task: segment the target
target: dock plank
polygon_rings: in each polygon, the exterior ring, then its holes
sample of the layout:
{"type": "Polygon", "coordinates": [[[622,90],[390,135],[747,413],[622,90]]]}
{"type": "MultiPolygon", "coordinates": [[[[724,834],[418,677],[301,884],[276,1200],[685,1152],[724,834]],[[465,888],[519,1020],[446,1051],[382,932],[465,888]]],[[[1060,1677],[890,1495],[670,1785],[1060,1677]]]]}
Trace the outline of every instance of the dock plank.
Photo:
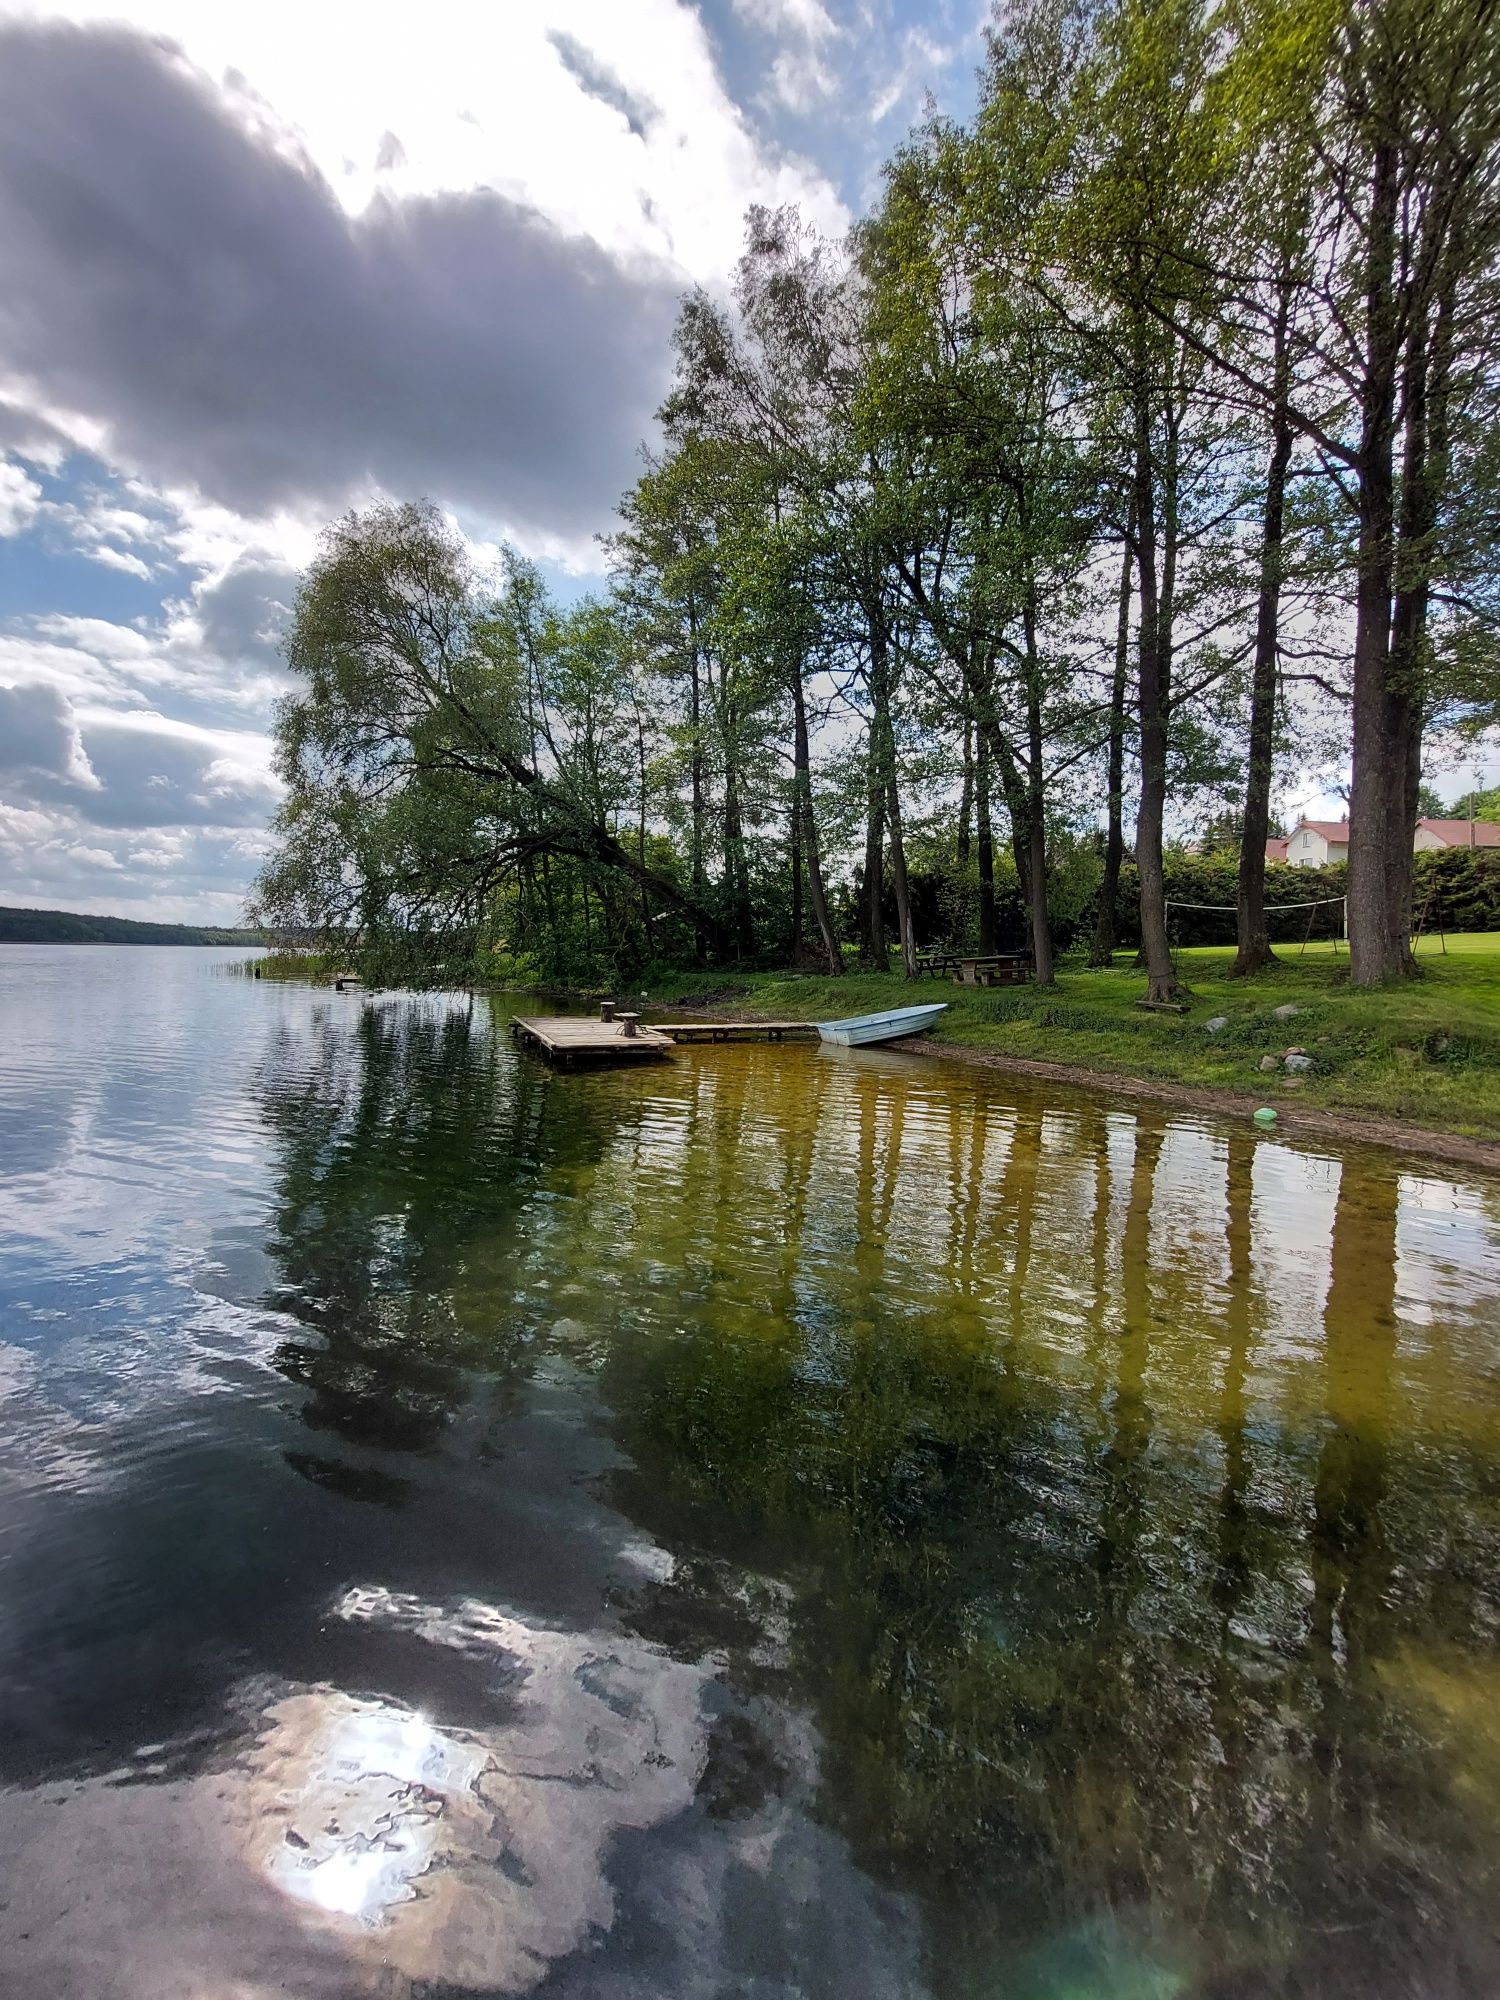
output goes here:
{"type": "Polygon", "coordinates": [[[641,1026],[634,1036],[626,1036],[619,1021],[604,1022],[595,1017],[561,1016],[515,1018],[511,1022],[511,1033],[519,1041],[563,1065],[583,1060],[624,1062],[670,1058],[674,1044],[658,1030],[641,1026]]]}
{"type": "Polygon", "coordinates": [[[756,1020],[743,1021],[698,1020],[699,1021],[658,1023],[652,1024],[658,1032],[680,1042],[721,1042],[764,1040],[778,1042],[788,1037],[810,1039],[817,1038],[816,1023],[797,1021],[756,1020]]]}

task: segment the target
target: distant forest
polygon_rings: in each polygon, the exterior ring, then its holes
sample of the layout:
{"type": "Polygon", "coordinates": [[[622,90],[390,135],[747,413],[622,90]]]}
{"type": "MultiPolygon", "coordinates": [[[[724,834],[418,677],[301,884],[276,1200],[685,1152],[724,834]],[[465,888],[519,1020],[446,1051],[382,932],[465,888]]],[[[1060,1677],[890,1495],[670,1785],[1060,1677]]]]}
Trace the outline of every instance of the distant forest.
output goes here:
{"type": "Polygon", "coordinates": [[[254,945],[262,942],[262,933],[250,929],[169,924],[51,910],[0,908],[0,943],[44,943],[182,945],[254,945]]]}

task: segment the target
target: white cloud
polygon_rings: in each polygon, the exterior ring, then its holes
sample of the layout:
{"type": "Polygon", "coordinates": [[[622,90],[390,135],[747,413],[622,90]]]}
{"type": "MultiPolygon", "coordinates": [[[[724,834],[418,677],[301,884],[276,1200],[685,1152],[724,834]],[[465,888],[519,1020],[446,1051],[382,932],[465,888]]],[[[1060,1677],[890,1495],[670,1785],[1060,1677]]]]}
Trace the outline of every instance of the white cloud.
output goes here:
{"type": "Polygon", "coordinates": [[[770,34],[793,36],[812,42],[833,38],[839,30],[820,0],[732,0],[734,12],[747,23],[770,34]]]}
{"type": "Polygon", "coordinates": [[[88,552],[91,559],[103,565],[150,582],[153,572],[141,558],[131,553],[119,550],[107,544],[101,544],[88,552]]]}
{"type": "Polygon", "coordinates": [[[921,28],[911,28],[904,35],[899,55],[884,87],[872,99],[869,116],[872,124],[880,124],[901,106],[914,111],[924,92],[935,87],[939,79],[963,54],[964,43],[945,45],[921,28]]]}
{"type": "Polygon", "coordinates": [[[279,796],[268,737],[253,731],[206,728],[147,709],[118,710],[81,703],[75,707],[52,685],[0,687],[0,876],[4,900],[31,906],[113,910],[170,919],[222,922],[237,921],[246,882],[267,848],[266,821],[279,796]]]}
{"type": "Polygon", "coordinates": [[[818,51],[841,36],[839,28],[820,0],[731,0],[735,11],[748,25],[783,43],[772,62],[770,72],[770,96],[773,102],[797,114],[806,114],[821,102],[834,97],[839,81],[818,51]]]}
{"type": "MultiPolygon", "coordinates": [[[[531,0],[527,6],[474,7],[469,0],[431,0],[421,8],[373,3],[352,33],[347,11],[286,0],[24,0],[9,11],[20,17],[128,24],[179,43],[191,62],[228,84],[236,115],[258,138],[317,166],[352,216],[383,192],[406,198],[492,187],[618,256],[667,258],[697,281],[719,281],[738,253],[742,216],[749,203],[797,201],[828,228],[842,228],[848,220],[828,179],[808,163],[781,159],[758,138],[724,87],[702,19],[685,0],[531,0]],[[582,48],[626,90],[651,103],[657,115],[645,132],[633,131],[616,108],[584,88],[556,45],[559,36],[582,48]]],[[[763,11],[777,30],[821,40],[835,29],[820,0],[769,0],[763,11]]]]}
{"type": "Polygon", "coordinates": [[[35,516],[42,497],[42,490],[22,466],[8,459],[0,459],[0,538],[18,534],[30,525],[35,516]]]}
{"type": "MultiPolygon", "coordinates": [[[[0,536],[25,533],[167,592],[159,613],[125,624],[52,600],[0,633],[0,691],[17,695],[45,765],[1,777],[0,898],[226,918],[265,846],[272,702],[289,681],[278,651],[297,581],[328,515],[387,493],[430,493],[480,546],[504,538],[577,571],[598,570],[597,543],[668,375],[673,301],[688,282],[723,286],[740,253],[746,206],[794,203],[830,234],[849,218],[826,173],[775,145],[728,91],[698,7],[684,0],[537,0],[526,8],[434,0],[417,12],[375,0],[351,34],[348,11],[265,0],[0,0],[0,228],[10,284],[0,338],[0,536]],[[91,484],[45,495],[38,476],[74,472],[81,452],[98,462],[91,484]]],[[[828,52],[849,42],[820,0],[733,0],[780,41],[768,86],[782,103],[810,107],[835,89],[828,52]]]]}
{"type": "Polygon", "coordinates": [[[99,782],[86,752],[71,703],[56,686],[35,682],[0,685],[0,775],[13,785],[38,781],[71,789],[99,790],[99,782]]]}
{"type": "Polygon", "coordinates": [[[787,108],[798,113],[809,112],[819,101],[831,96],[836,86],[836,79],[812,50],[782,50],[776,55],[771,68],[771,86],[775,98],[787,108]]]}

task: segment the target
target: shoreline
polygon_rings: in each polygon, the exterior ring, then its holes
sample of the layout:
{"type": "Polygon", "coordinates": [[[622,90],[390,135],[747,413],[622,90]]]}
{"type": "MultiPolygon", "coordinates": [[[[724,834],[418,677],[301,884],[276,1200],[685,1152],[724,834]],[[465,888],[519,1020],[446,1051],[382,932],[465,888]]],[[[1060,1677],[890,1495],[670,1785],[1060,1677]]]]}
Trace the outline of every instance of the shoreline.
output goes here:
{"type": "MultiPolygon", "coordinates": [[[[903,1053],[1051,1082],[1074,1088],[1186,1108],[1221,1117],[1251,1120],[1255,1109],[1272,1097],[1276,1123],[1256,1128],[1268,1136],[1278,1132],[1354,1145],[1370,1145],[1500,1177],[1500,1141],[1404,1122],[1387,1116],[1290,1100],[1279,1091],[1255,1092],[1148,1076],[1081,1063],[1012,1054],[951,1040],[917,1037],[887,1045],[903,1053]]],[[[651,1002],[648,1013],[667,1019],[679,1014],[707,1021],[767,1018],[753,991],[746,991],[731,1008],[717,998],[706,1003],[693,993],[651,1002]]],[[[597,996],[555,986],[537,985],[526,987],[478,981],[457,990],[494,996],[526,994],[562,1007],[593,1008],[597,996]]],[[[802,1011],[782,997],[774,1012],[793,1017],[802,1011]]]]}
{"type": "MultiPolygon", "coordinates": [[[[886,1045],[903,1053],[1047,1081],[1250,1120],[1263,1100],[1252,1094],[1004,1053],[949,1041],[936,1041],[925,1035],[902,1039],[886,1045]]],[[[1415,1154],[1500,1175],[1500,1142],[1311,1105],[1275,1103],[1276,1123],[1257,1127],[1266,1137],[1279,1132],[1324,1136],[1348,1144],[1367,1144],[1415,1154]]],[[[729,1009],[680,1000],[668,1009],[709,1020],[749,1019],[764,1011],[751,1006],[729,1009]]],[[[576,1004],[585,996],[535,989],[539,996],[576,1004]]]]}
{"type": "MultiPolygon", "coordinates": [[[[914,1037],[888,1045],[909,1054],[1057,1082],[1076,1088],[1093,1089],[1252,1120],[1257,1101],[1252,1095],[1032,1058],[914,1037]]],[[[1500,1143],[1309,1105],[1275,1104],[1276,1123],[1256,1128],[1268,1137],[1280,1132],[1327,1136],[1343,1143],[1368,1144],[1470,1166],[1500,1176],[1500,1143]]]]}

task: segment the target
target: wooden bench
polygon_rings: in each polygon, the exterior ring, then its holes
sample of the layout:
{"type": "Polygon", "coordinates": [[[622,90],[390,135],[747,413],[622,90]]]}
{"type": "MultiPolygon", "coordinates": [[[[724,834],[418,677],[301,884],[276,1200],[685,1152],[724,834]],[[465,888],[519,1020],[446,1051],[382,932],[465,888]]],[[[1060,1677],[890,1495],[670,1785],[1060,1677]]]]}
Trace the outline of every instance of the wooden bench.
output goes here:
{"type": "Polygon", "coordinates": [[[948,974],[956,984],[979,986],[1026,983],[1031,976],[1032,954],[1028,949],[1014,951],[980,954],[935,950],[916,954],[915,971],[918,977],[926,975],[936,979],[948,974]]]}
{"type": "Polygon", "coordinates": [[[952,970],[953,983],[962,985],[991,987],[997,984],[1022,984],[1030,980],[1031,956],[1029,950],[981,955],[957,955],[952,970]]]}
{"type": "Polygon", "coordinates": [[[959,963],[958,957],[950,952],[934,950],[916,953],[914,962],[917,976],[928,975],[935,979],[955,969],[959,963]]]}

